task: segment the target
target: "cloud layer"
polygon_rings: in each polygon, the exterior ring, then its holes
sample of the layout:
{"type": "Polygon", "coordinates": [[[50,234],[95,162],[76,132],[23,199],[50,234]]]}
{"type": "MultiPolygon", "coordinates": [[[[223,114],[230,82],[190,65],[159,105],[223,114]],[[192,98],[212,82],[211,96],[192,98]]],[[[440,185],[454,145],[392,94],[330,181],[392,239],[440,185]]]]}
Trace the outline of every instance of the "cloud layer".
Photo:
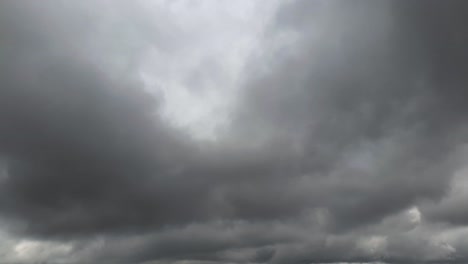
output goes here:
{"type": "Polygon", "coordinates": [[[468,175],[465,167],[468,108],[465,104],[468,62],[468,34],[464,31],[468,6],[463,0],[442,1],[306,0],[258,2],[200,1],[18,1],[8,0],[0,2],[0,256],[6,261],[25,263],[44,261],[55,263],[446,263],[464,263],[468,258],[468,211],[463,203],[468,175]]]}

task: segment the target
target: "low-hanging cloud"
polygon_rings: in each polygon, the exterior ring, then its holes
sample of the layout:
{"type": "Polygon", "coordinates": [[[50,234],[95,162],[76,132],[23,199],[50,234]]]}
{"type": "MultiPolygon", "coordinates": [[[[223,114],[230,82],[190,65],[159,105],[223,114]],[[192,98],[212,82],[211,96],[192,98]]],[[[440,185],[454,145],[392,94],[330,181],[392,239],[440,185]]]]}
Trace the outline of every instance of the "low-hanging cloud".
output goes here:
{"type": "MultiPolygon", "coordinates": [[[[141,68],[147,55],[158,51],[166,57],[183,58],[195,37],[171,12],[182,7],[160,2],[153,14],[148,1],[85,1],[78,3],[50,0],[41,2],[8,0],[0,3],[0,159],[0,214],[1,218],[0,253],[13,261],[54,261],[68,263],[175,263],[183,261],[194,263],[324,263],[350,262],[423,263],[460,263],[468,258],[465,239],[467,215],[462,205],[463,191],[452,187],[464,181],[463,165],[466,134],[465,77],[468,37],[464,30],[468,5],[462,0],[443,1],[303,0],[270,2],[270,9],[255,7],[262,27],[239,74],[236,93],[226,92],[233,104],[227,124],[214,141],[200,140],[163,113],[164,99],[141,79],[141,68]]],[[[227,68],[218,69],[210,81],[209,70],[198,68],[187,74],[188,64],[220,68],[222,58],[196,56],[181,69],[164,69],[165,61],[149,64],[174,82],[203,87],[203,83],[222,83],[227,68]],[[195,82],[186,76],[199,75],[195,82]]],[[[211,1],[180,1],[183,8],[210,8],[211,1]]],[[[196,86],[192,93],[203,93],[196,86]]]]}

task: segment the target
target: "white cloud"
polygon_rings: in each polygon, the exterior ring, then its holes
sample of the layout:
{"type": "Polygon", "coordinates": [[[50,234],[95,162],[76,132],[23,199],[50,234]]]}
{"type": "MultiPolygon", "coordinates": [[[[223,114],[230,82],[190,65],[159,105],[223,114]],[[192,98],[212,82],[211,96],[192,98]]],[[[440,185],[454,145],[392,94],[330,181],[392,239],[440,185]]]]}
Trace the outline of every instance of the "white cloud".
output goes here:
{"type": "Polygon", "coordinates": [[[73,246],[69,243],[47,242],[43,241],[27,240],[20,240],[14,247],[14,254],[15,258],[21,261],[36,261],[54,259],[64,259],[65,257],[69,258],[71,256],[67,255],[73,250],[73,246]]]}
{"type": "Polygon", "coordinates": [[[248,1],[197,1],[151,2],[145,1],[151,12],[158,13],[165,12],[176,30],[171,33],[173,38],[178,39],[178,45],[170,52],[166,52],[155,46],[147,52],[141,68],[141,74],[149,91],[164,94],[164,115],[177,124],[185,128],[190,128],[196,136],[207,137],[213,137],[216,133],[216,127],[227,123],[230,107],[235,99],[238,88],[242,81],[242,73],[246,61],[262,40],[262,32],[279,1],[258,2],[248,1]]]}

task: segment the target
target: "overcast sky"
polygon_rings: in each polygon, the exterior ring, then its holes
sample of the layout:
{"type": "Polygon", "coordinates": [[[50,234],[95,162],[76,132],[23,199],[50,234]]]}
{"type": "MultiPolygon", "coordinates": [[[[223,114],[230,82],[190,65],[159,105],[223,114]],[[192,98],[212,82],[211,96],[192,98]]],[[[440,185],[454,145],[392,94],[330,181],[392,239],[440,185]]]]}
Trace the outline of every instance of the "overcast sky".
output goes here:
{"type": "Polygon", "coordinates": [[[263,263],[280,264],[343,263],[468,263],[468,102],[468,1],[462,0],[105,0],[1,0],[0,5],[0,263],[125,264],[173,264],[263,263]]]}

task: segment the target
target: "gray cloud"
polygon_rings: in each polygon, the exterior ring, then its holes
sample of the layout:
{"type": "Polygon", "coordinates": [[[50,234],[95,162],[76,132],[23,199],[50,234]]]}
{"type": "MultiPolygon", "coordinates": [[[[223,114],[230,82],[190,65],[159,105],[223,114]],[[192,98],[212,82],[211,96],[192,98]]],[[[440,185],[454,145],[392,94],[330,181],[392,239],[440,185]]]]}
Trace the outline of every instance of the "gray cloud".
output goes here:
{"type": "MultiPolygon", "coordinates": [[[[338,229],[345,228],[378,220],[387,215],[398,211],[414,203],[419,199],[440,197],[446,190],[453,167],[450,156],[463,139],[463,123],[460,118],[466,110],[451,105],[458,97],[462,87],[452,87],[445,94],[433,78],[432,61],[419,51],[429,46],[423,37],[408,39],[398,24],[405,19],[425,20],[417,13],[404,13],[398,2],[385,2],[359,1],[352,7],[339,1],[331,1],[323,7],[327,16],[296,21],[287,20],[288,29],[281,29],[271,34],[281,34],[283,30],[305,32],[291,48],[299,51],[274,65],[268,74],[256,76],[245,93],[244,115],[240,119],[242,131],[241,136],[249,133],[263,138],[269,137],[273,140],[285,140],[292,145],[298,144],[300,176],[308,175],[310,187],[307,201],[311,206],[326,205],[334,216],[338,229]],[[320,28],[326,28],[326,32],[319,32],[320,28]]],[[[292,12],[309,8],[310,2],[296,1],[283,12],[292,12]]],[[[295,17],[281,12],[281,17],[295,17]]],[[[287,182],[294,182],[294,178],[289,177],[287,182]]]]}
{"type": "MultiPolygon", "coordinates": [[[[281,3],[256,40],[258,47],[246,63],[237,82],[240,86],[226,131],[214,142],[199,141],[161,112],[165,102],[139,80],[144,57],[155,50],[168,58],[182,58],[194,34],[172,20],[170,3],[154,20],[144,1],[133,4],[125,2],[87,1],[76,3],[48,0],[40,3],[9,1],[0,2],[0,152],[2,163],[0,182],[0,214],[5,235],[0,236],[0,252],[14,261],[44,260],[71,263],[142,263],[149,260],[158,263],[185,261],[192,263],[328,263],[344,262],[433,263],[464,262],[467,258],[465,231],[467,218],[462,205],[463,195],[451,191],[452,177],[463,165],[466,136],[465,75],[468,38],[463,29],[468,6],[464,1],[400,1],[346,0],[314,1],[298,0],[281,3]],[[59,243],[69,246],[57,250],[59,243]]],[[[180,75],[164,72],[179,83],[203,87],[210,80],[209,73],[213,71],[212,82],[219,84],[226,77],[217,58],[199,56],[191,63],[200,67],[180,75]]],[[[163,72],[164,62],[150,64],[163,72]]]]}
{"type": "MultiPolygon", "coordinates": [[[[151,102],[151,97],[133,84],[132,76],[117,78],[99,69],[106,66],[106,61],[93,62],[75,52],[67,41],[42,33],[50,26],[47,20],[38,17],[34,24],[22,18],[22,9],[5,22],[21,28],[5,35],[6,42],[17,40],[21,43],[4,43],[7,58],[2,60],[1,121],[1,145],[8,176],[2,183],[2,208],[4,213],[27,221],[27,229],[34,233],[57,234],[99,232],[125,226],[133,228],[160,223],[168,223],[168,219],[179,219],[177,211],[190,218],[202,210],[204,193],[197,189],[195,180],[190,186],[176,176],[170,177],[170,170],[180,165],[191,147],[187,147],[178,133],[160,121],[156,113],[155,102],[151,102]],[[191,197],[194,204],[187,205],[176,197],[179,192],[191,197]],[[38,36],[24,45],[22,39],[30,31],[37,32],[38,36]],[[57,45],[57,50],[48,51],[49,45],[57,45]],[[173,210],[167,210],[169,205],[165,199],[173,200],[170,206],[173,210]]],[[[71,37],[82,42],[84,37],[77,32],[71,37]]],[[[43,8],[52,17],[56,16],[58,11],[43,8]]],[[[75,29],[70,25],[61,25],[64,31],[75,29]]],[[[5,10],[11,11],[7,5],[20,5],[7,2],[5,10]]]]}

